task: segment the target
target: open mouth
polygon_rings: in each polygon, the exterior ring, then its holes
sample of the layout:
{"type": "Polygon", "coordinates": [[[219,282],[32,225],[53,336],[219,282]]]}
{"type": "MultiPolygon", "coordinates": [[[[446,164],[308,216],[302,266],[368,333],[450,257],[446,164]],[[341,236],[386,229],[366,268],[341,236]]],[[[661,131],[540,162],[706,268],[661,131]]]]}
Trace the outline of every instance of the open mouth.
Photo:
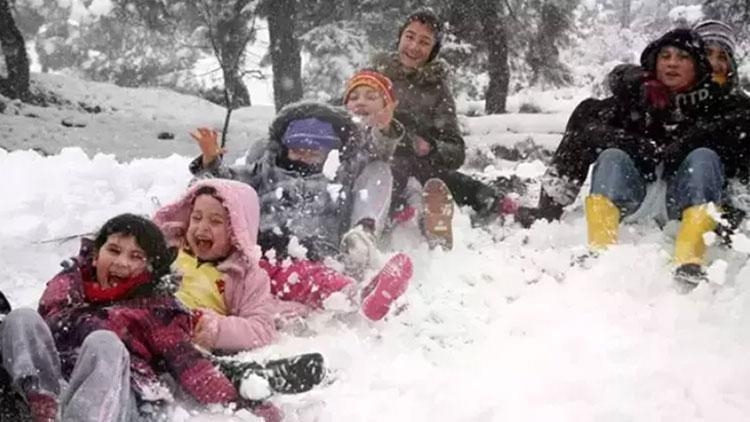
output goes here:
{"type": "Polygon", "coordinates": [[[213,241],[209,239],[200,238],[196,238],[195,241],[195,245],[197,249],[201,251],[205,251],[210,250],[213,244],[213,241]]]}
{"type": "Polygon", "coordinates": [[[109,284],[112,286],[116,286],[120,283],[127,278],[127,277],[120,275],[113,274],[109,274],[108,279],[109,284]]]}
{"type": "Polygon", "coordinates": [[[416,61],[417,61],[421,58],[419,56],[415,56],[411,54],[407,53],[405,53],[405,56],[410,59],[416,61]]]}

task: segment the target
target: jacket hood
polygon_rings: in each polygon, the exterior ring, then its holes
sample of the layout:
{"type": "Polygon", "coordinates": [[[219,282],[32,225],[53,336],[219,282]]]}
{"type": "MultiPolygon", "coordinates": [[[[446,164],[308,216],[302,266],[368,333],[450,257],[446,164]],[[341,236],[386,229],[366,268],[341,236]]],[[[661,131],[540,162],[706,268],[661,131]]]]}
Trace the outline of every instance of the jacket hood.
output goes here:
{"type": "Polygon", "coordinates": [[[168,240],[173,244],[184,238],[188,226],[193,204],[197,191],[204,186],[214,188],[229,216],[232,243],[236,254],[249,265],[254,265],[260,259],[261,253],[260,248],[257,244],[257,235],[259,227],[260,210],[258,197],[256,191],[248,185],[240,182],[223,179],[203,179],[190,186],[185,194],[175,202],[167,205],[158,210],[153,220],[165,233],[168,240]]]}
{"type": "Polygon", "coordinates": [[[700,83],[711,77],[712,69],[705,52],[705,44],[697,33],[689,29],[680,28],[668,32],[648,45],[642,53],[640,60],[642,68],[655,75],[657,56],[662,47],[672,46],[687,52],[693,59],[696,66],[696,81],[700,83]]]}
{"type": "Polygon", "coordinates": [[[311,118],[316,118],[331,123],[334,129],[339,136],[344,146],[350,143],[358,134],[359,129],[357,125],[351,118],[348,112],[342,107],[338,107],[319,102],[307,101],[303,101],[289,104],[281,109],[269,127],[269,138],[274,147],[281,147],[282,138],[290,122],[300,119],[311,118]]]}
{"type": "Polygon", "coordinates": [[[400,80],[408,80],[421,85],[435,85],[447,80],[450,68],[446,61],[441,58],[436,58],[428,62],[420,68],[414,69],[404,67],[401,63],[397,52],[393,53],[379,53],[373,56],[372,63],[374,68],[378,71],[386,75],[393,81],[400,80]]]}

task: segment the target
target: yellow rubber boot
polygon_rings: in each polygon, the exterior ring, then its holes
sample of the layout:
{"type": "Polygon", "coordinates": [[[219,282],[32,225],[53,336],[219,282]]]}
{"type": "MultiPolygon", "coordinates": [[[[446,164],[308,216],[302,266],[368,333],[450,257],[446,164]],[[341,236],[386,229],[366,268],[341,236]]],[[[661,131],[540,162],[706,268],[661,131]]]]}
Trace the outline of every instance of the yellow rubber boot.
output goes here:
{"type": "Polygon", "coordinates": [[[716,221],[709,215],[707,206],[705,204],[691,207],[684,210],[682,214],[681,225],[675,243],[674,261],[677,266],[690,263],[702,265],[706,250],[706,246],[703,237],[704,234],[715,229],[716,221]]]}
{"type": "Polygon", "coordinates": [[[595,250],[600,250],[605,249],[609,246],[617,243],[620,219],[620,213],[617,207],[605,196],[598,194],[592,194],[587,197],[585,201],[585,208],[588,231],[588,241],[589,247],[595,250]]]}

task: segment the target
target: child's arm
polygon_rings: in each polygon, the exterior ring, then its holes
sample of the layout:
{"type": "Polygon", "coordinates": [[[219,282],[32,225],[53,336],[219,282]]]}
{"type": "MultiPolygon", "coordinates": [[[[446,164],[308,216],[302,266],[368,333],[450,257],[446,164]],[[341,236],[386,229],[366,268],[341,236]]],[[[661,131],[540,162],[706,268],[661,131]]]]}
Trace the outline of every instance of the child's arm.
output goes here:
{"type": "Polygon", "coordinates": [[[154,354],[162,358],[169,371],[183,389],[202,404],[219,403],[228,403],[238,399],[238,393],[230,381],[214,367],[211,361],[203,356],[193,345],[189,335],[190,331],[189,315],[177,315],[169,324],[149,330],[148,336],[151,348],[154,354]]]}
{"type": "Polygon", "coordinates": [[[201,150],[201,156],[196,158],[190,163],[189,168],[192,174],[198,178],[216,177],[218,178],[236,180],[250,185],[255,187],[255,167],[254,163],[249,162],[243,165],[228,166],[223,164],[222,157],[226,150],[218,146],[218,132],[204,128],[198,128],[196,132],[190,134],[197,142],[201,150]]]}
{"type": "Polygon", "coordinates": [[[55,276],[52,280],[48,282],[44,291],[39,301],[38,312],[45,320],[65,309],[77,302],[82,302],[82,294],[74,289],[75,284],[75,271],[79,270],[76,268],[64,271],[55,276]]]}
{"type": "Polygon", "coordinates": [[[227,305],[229,312],[228,317],[209,312],[203,315],[199,323],[206,332],[205,336],[211,349],[221,349],[231,351],[245,350],[255,348],[269,344],[275,339],[277,332],[274,321],[274,313],[273,298],[270,293],[270,283],[267,273],[258,266],[253,266],[245,276],[241,286],[236,286],[236,291],[231,300],[227,305]]]}

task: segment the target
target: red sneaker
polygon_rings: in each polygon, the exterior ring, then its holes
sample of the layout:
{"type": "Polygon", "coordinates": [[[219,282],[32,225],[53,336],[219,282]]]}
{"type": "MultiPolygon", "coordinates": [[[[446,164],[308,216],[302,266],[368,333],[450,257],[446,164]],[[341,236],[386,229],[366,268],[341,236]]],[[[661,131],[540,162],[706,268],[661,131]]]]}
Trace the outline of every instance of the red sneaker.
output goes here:
{"type": "Polygon", "coordinates": [[[363,289],[362,295],[363,299],[361,308],[366,317],[371,320],[376,321],[381,319],[389,312],[391,304],[406,291],[410,280],[413,274],[413,267],[411,259],[406,255],[402,253],[398,253],[390,259],[376,276],[372,280],[368,286],[363,289]]]}

